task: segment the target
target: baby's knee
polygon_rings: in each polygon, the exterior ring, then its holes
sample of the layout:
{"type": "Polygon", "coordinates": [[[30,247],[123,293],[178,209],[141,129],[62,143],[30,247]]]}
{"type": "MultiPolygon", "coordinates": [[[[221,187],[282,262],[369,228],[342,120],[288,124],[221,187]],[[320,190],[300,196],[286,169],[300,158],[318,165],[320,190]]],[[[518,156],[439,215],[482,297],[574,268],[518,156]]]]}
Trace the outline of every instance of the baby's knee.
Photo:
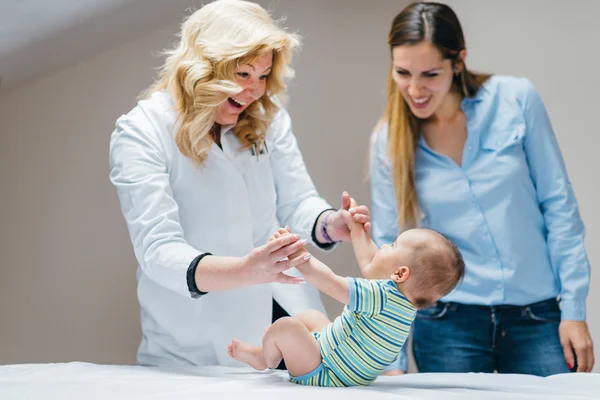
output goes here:
{"type": "Polygon", "coordinates": [[[282,317],[273,323],[267,332],[267,333],[272,332],[285,331],[293,329],[297,329],[298,327],[302,327],[303,325],[301,321],[295,317],[282,317]]]}
{"type": "Polygon", "coordinates": [[[326,315],[321,312],[317,310],[308,310],[300,313],[296,316],[308,329],[309,331],[313,332],[320,331],[327,325],[331,322],[326,315]]]}
{"type": "Polygon", "coordinates": [[[311,309],[312,310],[307,310],[300,313],[296,315],[296,318],[303,320],[319,321],[324,320],[322,319],[328,320],[327,316],[321,312],[317,310],[311,309]]]}
{"type": "Polygon", "coordinates": [[[263,346],[264,348],[269,342],[280,340],[285,337],[289,335],[295,336],[295,334],[300,330],[305,330],[307,329],[301,321],[294,317],[282,317],[273,323],[266,331],[262,338],[263,346]]]}

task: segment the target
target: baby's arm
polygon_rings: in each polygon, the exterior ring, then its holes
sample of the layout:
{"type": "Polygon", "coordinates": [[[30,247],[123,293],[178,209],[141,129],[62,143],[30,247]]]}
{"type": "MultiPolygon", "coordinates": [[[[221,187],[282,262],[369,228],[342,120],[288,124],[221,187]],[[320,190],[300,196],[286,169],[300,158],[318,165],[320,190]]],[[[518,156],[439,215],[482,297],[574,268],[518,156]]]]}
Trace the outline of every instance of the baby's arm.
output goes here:
{"type": "MultiPolygon", "coordinates": [[[[363,224],[356,222],[350,212],[344,211],[343,215],[348,226],[350,228],[352,245],[357,262],[364,277],[369,279],[378,278],[371,275],[370,266],[378,248],[372,240],[369,234],[364,229],[363,224]]],[[[356,207],[357,205],[354,199],[351,199],[351,207],[356,207]]]]}
{"type": "Polygon", "coordinates": [[[312,284],[319,290],[334,298],[347,306],[350,302],[349,287],[347,279],[336,274],[327,266],[312,255],[309,261],[297,267],[298,270],[303,274],[304,278],[312,284]]]}
{"type": "MultiPolygon", "coordinates": [[[[309,261],[296,267],[303,275],[305,279],[318,289],[323,292],[344,304],[348,305],[350,300],[349,289],[347,279],[336,274],[327,266],[305,250],[299,252],[289,256],[291,258],[295,258],[303,254],[307,257],[310,257],[309,261]]],[[[286,229],[280,228],[269,240],[273,240],[281,236],[289,233],[286,229]]]]}

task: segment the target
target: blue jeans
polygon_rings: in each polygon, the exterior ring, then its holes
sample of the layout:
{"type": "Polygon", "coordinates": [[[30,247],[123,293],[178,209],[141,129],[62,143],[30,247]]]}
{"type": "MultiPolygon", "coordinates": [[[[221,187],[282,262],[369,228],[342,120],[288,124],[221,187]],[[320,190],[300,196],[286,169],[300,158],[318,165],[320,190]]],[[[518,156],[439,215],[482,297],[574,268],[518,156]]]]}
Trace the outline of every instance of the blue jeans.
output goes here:
{"type": "Polygon", "coordinates": [[[558,331],[560,319],[560,310],[556,298],[524,306],[480,306],[438,302],[435,306],[418,311],[413,327],[413,352],[419,372],[483,372],[514,373],[544,376],[569,372],[560,342],[558,331]]]}

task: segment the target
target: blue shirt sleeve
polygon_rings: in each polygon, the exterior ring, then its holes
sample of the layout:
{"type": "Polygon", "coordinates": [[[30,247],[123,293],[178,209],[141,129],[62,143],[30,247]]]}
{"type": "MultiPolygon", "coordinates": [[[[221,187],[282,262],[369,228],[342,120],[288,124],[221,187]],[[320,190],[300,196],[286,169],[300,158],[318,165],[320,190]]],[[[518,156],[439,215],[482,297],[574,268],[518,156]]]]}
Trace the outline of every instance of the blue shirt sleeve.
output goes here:
{"type": "Polygon", "coordinates": [[[350,303],[348,307],[349,310],[372,317],[378,315],[384,309],[386,302],[386,292],[383,283],[380,281],[348,277],[350,297],[350,303]]]}
{"type": "Polygon", "coordinates": [[[377,246],[393,243],[399,234],[397,209],[395,201],[396,197],[393,184],[393,180],[391,168],[387,155],[387,124],[380,129],[375,131],[371,137],[370,154],[370,181],[372,201],[372,237],[377,246]]]}
{"type": "Polygon", "coordinates": [[[543,214],[547,232],[547,241],[551,264],[558,273],[561,287],[560,295],[563,320],[585,320],[586,316],[585,300],[588,294],[590,278],[590,266],[584,246],[585,227],[579,213],[577,202],[566,169],[548,114],[539,93],[528,79],[523,79],[520,96],[526,123],[524,146],[531,176],[535,185],[538,203],[543,214]]]}

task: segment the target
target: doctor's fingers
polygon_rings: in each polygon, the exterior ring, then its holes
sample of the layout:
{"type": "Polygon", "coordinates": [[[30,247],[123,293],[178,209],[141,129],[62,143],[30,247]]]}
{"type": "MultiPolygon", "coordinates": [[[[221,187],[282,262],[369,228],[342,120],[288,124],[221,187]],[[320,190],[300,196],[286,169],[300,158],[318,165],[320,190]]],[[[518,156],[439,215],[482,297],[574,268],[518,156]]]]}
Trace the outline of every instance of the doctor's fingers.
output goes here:
{"type": "Polygon", "coordinates": [[[369,232],[371,227],[371,219],[369,210],[367,206],[356,206],[350,209],[350,213],[353,215],[353,219],[355,222],[363,224],[365,232],[369,232]]]}
{"type": "Polygon", "coordinates": [[[361,206],[355,205],[349,210],[352,215],[354,215],[363,214],[369,216],[370,214],[368,207],[363,205],[361,206]]]}
{"type": "Polygon", "coordinates": [[[291,244],[281,248],[270,255],[272,261],[278,261],[295,253],[304,249],[304,246],[308,244],[308,240],[304,239],[291,244]]]}
{"type": "Polygon", "coordinates": [[[279,283],[286,284],[298,284],[305,283],[305,282],[304,278],[300,277],[295,277],[287,275],[283,273],[279,273],[274,281],[279,283]]]}
{"type": "Polygon", "coordinates": [[[369,222],[370,222],[370,217],[366,215],[360,214],[355,214],[353,218],[354,221],[363,225],[369,222]]]}
{"type": "MultiPolygon", "coordinates": [[[[284,235],[280,237],[268,242],[267,244],[259,248],[260,249],[265,251],[269,255],[275,252],[284,247],[296,242],[300,239],[300,235],[284,235]]],[[[278,258],[280,259],[284,257],[278,258]]]]}
{"type": "Polygon", "coordinates": [[[274,264],[274,269],[271,271],[277,273],[283,272],[289,269],[296,267],[309,261],[312,256],[310,253],[305,252],[301,252],[299,255],[292,258],[287,258],[279,261],[274,264]]]}
{"type": "Polygon", "coordinates": [[[310,253],[305,252],[301,252],[298,256],[289,259],[289,264],[290,268],[296,267],[305,263],[309,261],[312,256],[310,253]]]}

